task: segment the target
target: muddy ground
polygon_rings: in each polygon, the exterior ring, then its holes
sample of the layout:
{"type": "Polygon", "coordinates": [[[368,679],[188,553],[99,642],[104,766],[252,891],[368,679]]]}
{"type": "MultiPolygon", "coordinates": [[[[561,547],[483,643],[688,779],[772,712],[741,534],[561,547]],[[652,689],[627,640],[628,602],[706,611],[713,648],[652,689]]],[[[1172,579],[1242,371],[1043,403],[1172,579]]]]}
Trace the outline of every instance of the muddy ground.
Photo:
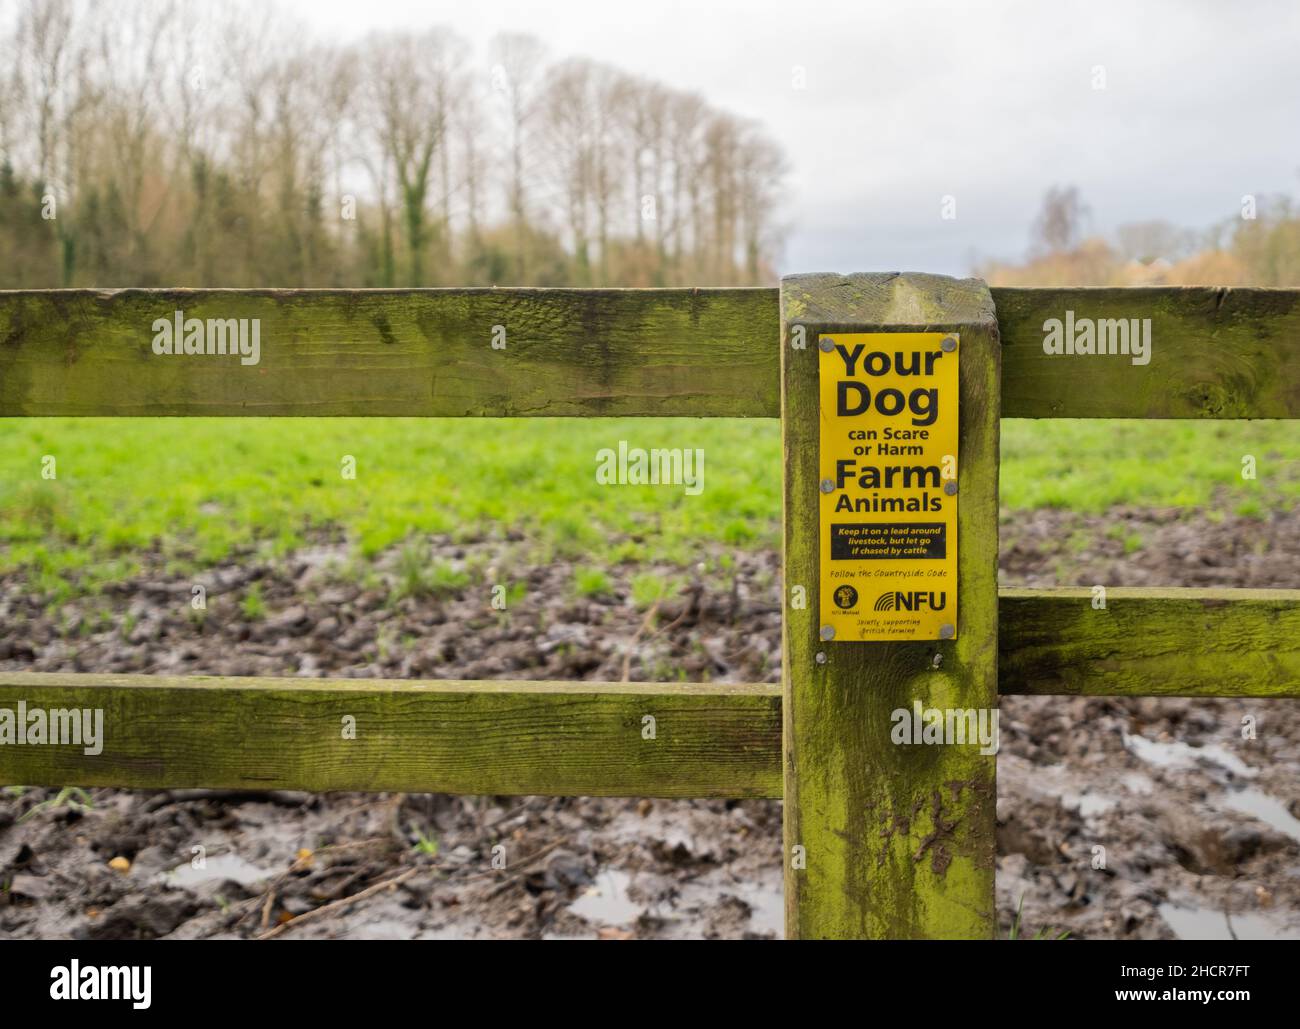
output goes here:
{"type": "MultiPolygon", "coordinates": [[[[0,937],[178,938],[776,937],[781,933],[780,803],[759,802],[217,793],[31,789],[0,793],[0,937]]],[[[490,539],[464,545],[434,539],[429,554],[466,571],[468,585],[415,584],[411,597],[392,603],[401,557],[390,555],[378,579],[358,575],[345,543],[326,541],[285,561],[245,557],[196,578],[167,575],[161,558],[105,596],[64,605],[53,617],[18,575],[0,578],[0,670],[512,678],[771,680],[780,676],[779,555],[703,552],[696,567],[656,569],[685,588],[661,601],[650,622],[630,597],[634,568],[614,569],[608,594],[576,600],[568,562],[529,567],[522,539],[490,539]],[[491,583],[524,580],[528,591],[504,617],[488,608],[491,583]],[[206,585],[209,606],[199,623],[188,603],[194,581],[206,585]]],[[[1073,938],[1300,938],[1300,712],[1294,702],[1005,698],[998,769],[998,900],[1003,937],[1023,904],[1021,936],[1068,931],[1073,938]],[[1241,738],[1245,715],[1256,719],[1256,739],[1241,738]]],[[[1102,518],[1047,511],[1003,521],[1003,584],[1300,586],[1300,515],[1218,520],[1179,512],[1114,509],[1102,518]]]]}

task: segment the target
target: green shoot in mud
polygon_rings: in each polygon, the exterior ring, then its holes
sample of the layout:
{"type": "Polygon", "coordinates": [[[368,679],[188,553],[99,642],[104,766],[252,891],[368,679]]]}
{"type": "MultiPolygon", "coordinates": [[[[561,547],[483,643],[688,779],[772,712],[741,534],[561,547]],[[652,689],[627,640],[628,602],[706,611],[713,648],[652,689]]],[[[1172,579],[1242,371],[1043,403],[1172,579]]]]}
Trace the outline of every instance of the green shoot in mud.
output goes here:
{"type": "Polygon", "coordinates": [[[575,571],[574,588],[579,597],[592,598],[609,594],[611,589],[611,581],[604,570],[597,568],[580,568],[575,571]]]}
{"type": "Polygon", "coordinates": [[[266,606],[263,598],[260,584],[255,582],[249,589],[240,604],[240,609],[244,618],[249,621],[258,621],[266,616],[266,606]]]}
{"type": "Polygon", "coordinates": [[[56,796],[48,799],[36,805],[17,820],[17,824],[21,824],[33,817],[40,811],[56,809],[64,807],[71,811],[79,813],[93,809],[93,800],[84,789],[77,787],[63,787],[56,796]]]}
{"type": "Polygon", "coordinates": [[[411,830],[416,839],[416,843],[412,846],[412,850],[421,855],[429,857],[436,857],[439,852],[439,845],[436,839],[427,836],[413,824],[411,830]]]}
{"type": "Polygon", "coordinates": [[[681,591],[683,585],[681,579],[652,573],[642,573],[634,576],[631,581],[631,593],[634,604],[640,610],[646,610],[655,604],[675,595],[681,591]]]}
{"type": "MultiPolygon", "coordinates": [[[[1022,894],[1009,931],[1008,940],[1021,940],[1021,921],[1024,898],[1022,894]]],[[[1058,935],[1051,935],[1056,931],[1051,927],[1043,927],[1030,939],[1035,940],[1066,940],[1070,934],[1068,930],[1062,932],[1058,935]]]]}
{"type": "Polygon", "coordinates": [[[467,585],[470,580],[470,574],[446,562],[432,560],[427,543],[419,540],[409,540],[400,547],[397,554],[395,572],[396,576],[395,599],[436,597],[453,594],[467,585]]]}

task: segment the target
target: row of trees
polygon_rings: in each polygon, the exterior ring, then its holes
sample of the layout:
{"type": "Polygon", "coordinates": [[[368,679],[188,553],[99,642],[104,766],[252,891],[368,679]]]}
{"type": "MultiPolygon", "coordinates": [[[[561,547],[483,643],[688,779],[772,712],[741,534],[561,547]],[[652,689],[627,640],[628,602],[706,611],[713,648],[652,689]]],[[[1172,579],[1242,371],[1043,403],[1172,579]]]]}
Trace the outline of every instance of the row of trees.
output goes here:
{"type": "Polygon", "coordinates": [[[0,19],[0,284],[9,287],[89,285],[603,285],[750,284],[771,280],[781,231],[775,219],[786,165],[782,153],[756,125],[710,107],[702,99],[585,59],[553,60],[532,36],[501,35],[479,56],[451,30],[375,35],[351,46],[318,46],[266,4],[197,5],[176,0],[21,0],[0,19]]]}
{"type": "Polygon", "coordinates": [[[1239,212],[1204,231],[1187,230],[1159,220],[1120,225],[1111,240],[1087,233],[1088,210],[1076,187],[1055,187],[1047,191],[1034,226],[1028,254],[1023,262],[988,261],[976,265],[975,274],[998,286],[1122,286],[1137,285],[1300,286],[1300,208],[1288,196],[1242,197],[1239,212]]]}

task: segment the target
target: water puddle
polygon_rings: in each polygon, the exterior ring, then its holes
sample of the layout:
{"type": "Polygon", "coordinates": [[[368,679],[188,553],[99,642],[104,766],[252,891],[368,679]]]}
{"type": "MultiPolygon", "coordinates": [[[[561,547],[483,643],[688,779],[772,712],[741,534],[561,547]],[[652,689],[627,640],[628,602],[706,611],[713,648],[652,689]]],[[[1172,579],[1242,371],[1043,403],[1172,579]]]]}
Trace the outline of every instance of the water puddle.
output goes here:
{"type": "Polygon", "coordinates": [[[1117,806],[1117,799],[1106,795],[1089,791],[1083,793],[1063,792],[1060,796],[1061,804],[1066,810],[1076,809],[1082,818],[1087,819],[1105,814],[1117,806]]]}
{"type": "Polygon", "coordinates": [[[188,863],[158,875],[159,881],[172,885],[188,888],[193,888],[213,883],[231,881],[246,886],[266,880],[272,873],[251,863],[231,852],[207,858],[204,867],[197,868],[188,863]]]}
{"type": "Polygon", "coordinates": [[[1279,800],[1257,789],[1248,788],[1226,794],[1223,799],[1223,805],[1230,809],[1250,816],[1264,822],[1280,832],[1300,842],[1300,820],[1291,815],[1286,806],[1279,800]]]}
{"type": "Polygon", "coordinates": [[[750,927],[753,932],[760,934],[770,933],[777,939],[783,938],[785,917],[783,892],[758,887],[748,887],[738,894],[751,909],[750,927]]]}
{"type": "Polygon", "coordinates": [[[354,940],[463,940],[480,938],[475,928],[450,926],[430,929],[417,928],[397,917],[368,920],[348,928],[338,933],[336,938],[354,940]]]}
{"type": "Polygon", "coordinates": [[[616,869],[605,869],[597,874],[595,882],[568,907],[571,912],[596,925],[623,926],[635,921],[645,909],[643,905],[630,900],[627,896],[627,888],[631,882],[629,874],[616,869]]]}
{"type": "Polygon", "coordinates": [[[1244,913],[1227,915],[1222,911],[1197,907],[1185,907],[1166,902],[1157,908],[1160,915],[1181,940],[1255,940],[1300,939],[1300,931],[1283,929],[1264,916],[1257,913],[1244,913]]]}
{"type": "Polygon", "coordinates": [[[1238,776],[1251,779],[1257,773],[1229,750],[1218,744],[1208,744],[1197,748],[1179,741],[1155,741],[1141,735],[1131,735],[1123,733],[1124,746],[1143,762],[1159,768],[1194,768],[1206,761],[1215,764],[1238,776]]]}
{"type": "Polygon", "coordinates": [[[1025,784],[1027,788],[1042,796],[1055,798],[1064,810],[1076,812],[1084,819],[1091,819],[1107,814],[1119,805],[1119,798],[1085,786],[1082,790],[1077,788],[1077,778],[1065,764],[1044,766],[1024,766],[1025,784]]]}
{"type": "Polygon", "coordinates": [[[1133,795],[1151,795],[1154,791],[1154,783],[1150,778],[1140,773],[1126,773],[1121,779],[1121,784],[1133,795]]]}

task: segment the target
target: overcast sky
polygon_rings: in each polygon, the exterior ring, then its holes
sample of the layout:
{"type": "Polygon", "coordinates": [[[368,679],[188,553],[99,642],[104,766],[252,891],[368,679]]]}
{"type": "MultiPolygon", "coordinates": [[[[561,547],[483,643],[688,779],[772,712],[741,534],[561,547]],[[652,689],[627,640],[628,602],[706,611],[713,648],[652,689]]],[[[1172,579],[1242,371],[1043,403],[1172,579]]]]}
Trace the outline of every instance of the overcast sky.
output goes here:
{"type": "Polygon", "coordinates": [[[941,3],[868,0],[457,0],[288,0],[288,6],[328,38],[349,39],[382,28],[449,25],[473,42],[487,75],[486,41],[499,30],[531,31],[558,57],[587,56],[703,95],[719,107],[762,120],[793,163],[783,217],[789,229],[782,271],[916,270],[963,274],[978,257],[1021,257],[1044,190],[1054,184],[1077,184],[1091,212],[1091,229],[1104,234],[1126,222],[1161,218],[1197,230],[1239,213],[1242,194],[1297,193],[1300,142],[1300,1],[1230,3],[1207,0],[941,3]],[[940,218],[945,194],[956,198],[956,220],[940,218]],[[1104,70],[1104,88],[1094,88],[1098,67],[1104,70]],[[795,88],[802,67],[806,86],[795,88]]]}

